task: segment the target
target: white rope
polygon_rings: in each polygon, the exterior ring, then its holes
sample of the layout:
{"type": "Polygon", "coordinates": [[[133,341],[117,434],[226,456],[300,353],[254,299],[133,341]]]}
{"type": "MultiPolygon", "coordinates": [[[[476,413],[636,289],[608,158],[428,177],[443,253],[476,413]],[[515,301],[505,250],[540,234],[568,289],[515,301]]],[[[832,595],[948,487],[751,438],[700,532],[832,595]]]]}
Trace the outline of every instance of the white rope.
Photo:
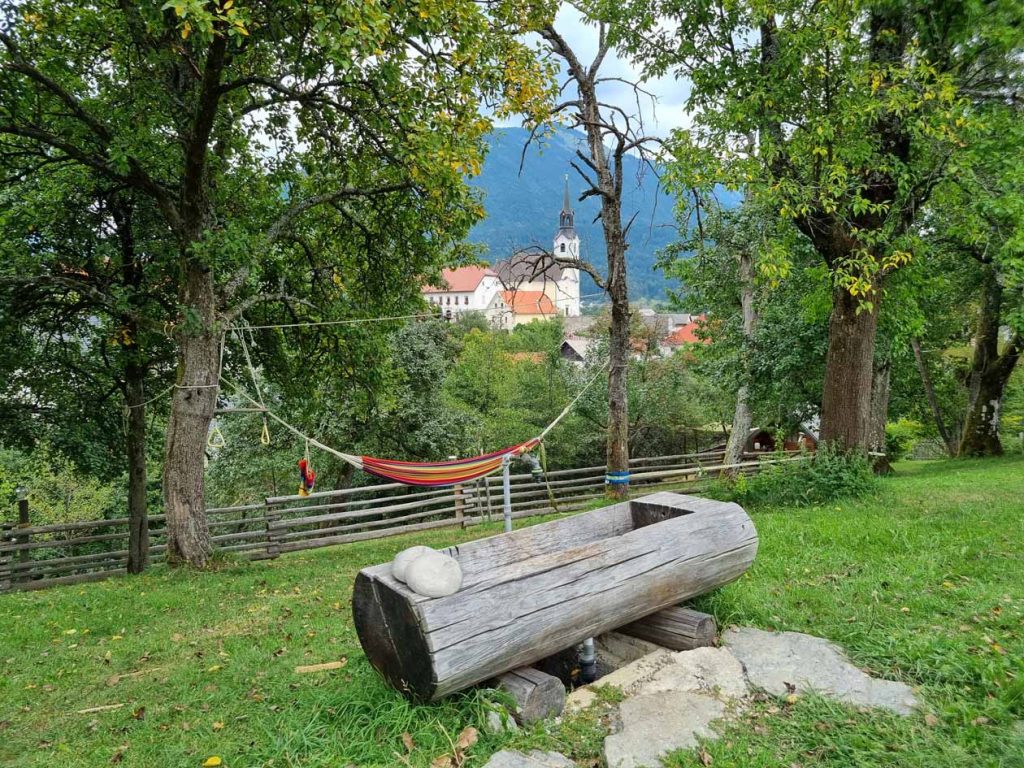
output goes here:
{"type": "Polygon", "coordinates": [[[258,399],[258,404],[265,409],[264,399],[257,379],[256,373],[244,335],[244,330],[240,330],[236,329],[234,332],[236,337],[239,341],[243,351],[246,362],[256,395],[258,399]]]}
{"type": "Polygon", "coordinates": [[[175,389],[196,389],[219,388],[219,384],[199,385],[185,385],[173,384],[153,397],[141,403],[133,405],[126,405],[125,409],[133,409],[143,407],[164,397],[175,389]]]}
{"type": "MultiPolygon", "coordinates": [[[[363,465],[361,457],[339,451],[326,445],[303,432],[289,423],[246,393],[240,386],[227,379],[222,377],[222,382],[227,385],[238,394],[254,405],[263,407],[265,415],[279,423],[289,431],[306,442],[306,454],[308,462],[308,446],[312,445],[343,460],[358,469],[363,470],[363,465]]],[[[575,397],[549,425],[538,435],[537,439],[541,440],[567,415],[599,377],[607,370],[607,366],[603,366],[586,384],[575,397]]],[[[517,449],[509,450],[507,455],[511,456],[517,449]]]]}
{"type": "Polygon", "coordinates": [[[543,440],[546,435],[566,416],[589,389],[608,368],[607,364],[598,370],[598,371],[584,386],[576,396],[562,411],[538,436],[538,440],[543,440]]]}
{"type": "Polygon", "coordinates": [[[436,313],[429,312],[405,315],[363,318],[356,318],[332,321],[315,321],[281,324],[230,326],[231,331],[241,328],[247,328],[251,330],[278,329],[306,327],[313,327],[343,325],[401,320],[422,318],[437,317],[436,313]]]}
{"type": "MultiPolygon", "coordinates": [[[[265,415],[276,421],[288,430],[300,438],[306,441],[308,445],[312,445],[345,461],[361,471],[363,467],[361,457],[345,453],[332,448],[318,441],[295,427],[273,412],[268,409],[264,411],[265,415]]],[[[226,378],[222,378],[223,382],[244,398],[255,405],[260,405],[257,401],[247,394],[243,389],[226,378]]]]}

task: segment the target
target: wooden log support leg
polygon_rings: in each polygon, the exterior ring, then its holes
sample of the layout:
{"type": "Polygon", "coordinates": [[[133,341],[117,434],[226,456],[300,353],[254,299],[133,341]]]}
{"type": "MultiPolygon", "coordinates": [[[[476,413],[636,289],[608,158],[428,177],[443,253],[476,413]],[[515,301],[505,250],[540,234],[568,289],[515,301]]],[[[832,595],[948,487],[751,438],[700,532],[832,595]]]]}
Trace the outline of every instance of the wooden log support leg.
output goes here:
{"type": "Polygon", "coordinates": [[[654,643],[672,650],[679,651],[714,645],[717,634],[717,626],[714,617],[708,614],[674,605],[619,628],[619,632],[654,643]]]}
{"type": "Polygon", "coordinates": [[[560,715],[563,711],[566,699],[566,688],[560,679],[531,667],[523,667],[501,675],[492,682],[492,686],[509,694],[515,699],[516,705],[512,714],[518,723],[527,724],[543,719],[560,715]]]}

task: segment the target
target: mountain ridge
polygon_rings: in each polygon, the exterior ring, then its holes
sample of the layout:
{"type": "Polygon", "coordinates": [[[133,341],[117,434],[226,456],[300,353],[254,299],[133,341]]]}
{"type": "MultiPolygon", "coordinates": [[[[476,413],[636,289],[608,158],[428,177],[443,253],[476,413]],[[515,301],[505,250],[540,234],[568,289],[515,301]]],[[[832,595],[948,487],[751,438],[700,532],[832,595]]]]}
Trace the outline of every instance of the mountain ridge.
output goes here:
{"type": "MultiPolygon", "coordinates": [[[[523,156],[522,150],[529,137],[528,130],[515,127],[495,129],[488,138],[489,150],[480,175],[469,183],[483,192],[486,218],[474,226],[467,240],[487,247],[486,259],[491,263],[507,257],[517,249],[533,245],[550,248],[558,224],[567,174],[571,201],[575,214],[575,225],[581,240],[581,257],[593,263],[602,275],[606,272],[603,232],[598,220],[599,202],[595,196],[579,201],[585,183],[569,163],[577,160],[575,151],[585,146],[583,134],[559,127],[539,145],[531,145],[523,156]]],[[[636,218],[628,236],[627,273],[631,298],[663,299],[674,283],[655,267],[658,252],[676,240],[675,200],[661,188],[656,173],[630,154],[624,163],[623,217],[627,221],[635,212],[636,218]]],[[[598,289],[589,277],[585,276],[581,288],[584,295],[597,293],[598,289]]]]}

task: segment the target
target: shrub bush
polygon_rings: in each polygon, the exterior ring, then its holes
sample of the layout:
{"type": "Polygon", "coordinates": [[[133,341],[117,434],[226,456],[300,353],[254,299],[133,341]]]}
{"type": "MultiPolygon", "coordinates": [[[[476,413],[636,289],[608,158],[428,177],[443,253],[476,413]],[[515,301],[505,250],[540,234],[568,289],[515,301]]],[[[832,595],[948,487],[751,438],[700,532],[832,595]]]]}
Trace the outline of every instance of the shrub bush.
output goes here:
{"type": "Polygon", "coordinates": [[[887,457],[890,461],[895,461],[904,457],[913,451],[916,444],[924,435],[924,429],[922,423],[909,419],[901,419],[895,422],[887,423],[885,430],[885,450],[887,457]]]}
{"type": "Polygon", "coordinates": [[[867,494],[875,488],[876,479],[869,461],[866,457],[855,454],[847,454],[824,447],[815,454],[807,454],[798,461],[767,465],[758,474],[738,477],[727,490],[731,499],[745,506],[806,506],[827,503],[838,498],[859,497],[867,494]]]}

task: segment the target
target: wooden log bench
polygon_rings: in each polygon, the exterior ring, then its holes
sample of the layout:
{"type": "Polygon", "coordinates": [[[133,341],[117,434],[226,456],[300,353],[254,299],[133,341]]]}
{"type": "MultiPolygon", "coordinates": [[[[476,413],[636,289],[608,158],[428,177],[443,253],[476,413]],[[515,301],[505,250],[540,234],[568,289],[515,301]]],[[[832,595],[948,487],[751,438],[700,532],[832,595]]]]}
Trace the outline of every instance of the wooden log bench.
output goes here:
{"type": "Polygon", "coordinates": [[[391,577],[390,562],[366,568],[357,575],[353,596],[354,623],[362,646],[372,665],[396,688],[415,699],[434,700],[532,663],[588,638],[623,626],[739,578],[753,562],[759,541],[752,521],[740,505],[663,492],[570,517],[471,542],[443,550],[458,560],[464,574],[463,587],[455,594],[438,598],[424,598],[391,577]]]}

